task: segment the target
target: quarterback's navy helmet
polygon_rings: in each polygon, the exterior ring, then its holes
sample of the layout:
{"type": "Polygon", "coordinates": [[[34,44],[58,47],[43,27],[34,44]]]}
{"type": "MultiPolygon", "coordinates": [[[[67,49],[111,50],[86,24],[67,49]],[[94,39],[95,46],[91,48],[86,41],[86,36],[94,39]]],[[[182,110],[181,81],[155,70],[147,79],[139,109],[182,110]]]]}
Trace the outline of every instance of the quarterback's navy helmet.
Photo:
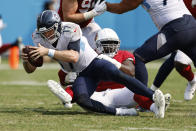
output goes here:
{"type": "Polygon", "coordinates": [[[54,11],[50,10],[46,10],[44,11],[38,16],[37,21],[37,30],[41,35],[41,36],[47,40],[48,40],[49,43],[52,44],[60,37],[61,29],[61,21],[59,15],[54,11]]]}

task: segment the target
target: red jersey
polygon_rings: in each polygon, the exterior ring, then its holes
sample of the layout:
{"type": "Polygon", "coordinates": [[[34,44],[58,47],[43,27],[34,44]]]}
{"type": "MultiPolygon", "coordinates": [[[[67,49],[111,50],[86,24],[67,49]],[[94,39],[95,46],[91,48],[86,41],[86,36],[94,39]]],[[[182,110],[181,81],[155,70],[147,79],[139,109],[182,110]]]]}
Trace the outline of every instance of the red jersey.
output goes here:
{"type": "Polygon", "coordinates": [[[191,4],[192,2],[192,0],[184,0],[184,2],[186,6],[194,17],[195,19],[196,17],[196,5],[193,9],[191,4]]]}
{"type": "MultiPolygon", "coordinates": [[[[77,13],[82,13],[87,12],[93,9],[94,7],[94,0],[77,0],[78,2],[78,8],[76,12],[77,13]]],[[[58,12],[59,15],[62,21],[64,21],[63,17],[62,4],[62,0],[60,2],[60,6],[58,12]]],[[[84,22],[80,23],[79,24],[81,28],[85,27],[90,23],[92,19],[90,19],[84,22]]]]}
{"type": "MultiPolygon", "coordinates": [[[[97,91],[99,92],[102,91],[109,89],[111,89],[124,88],[125,86],[121,84],[119,84],[115,82],[100,82],[96,90],[97,91]]],[[[123,63],[123,61],[127,60],[128,59],[134,62],[135,64],[135,59],[133,54],[127,51],[123,51],[121,50],[117,52],[117,53],[113,58],[117,60],[118,62],[123,63]]]]}

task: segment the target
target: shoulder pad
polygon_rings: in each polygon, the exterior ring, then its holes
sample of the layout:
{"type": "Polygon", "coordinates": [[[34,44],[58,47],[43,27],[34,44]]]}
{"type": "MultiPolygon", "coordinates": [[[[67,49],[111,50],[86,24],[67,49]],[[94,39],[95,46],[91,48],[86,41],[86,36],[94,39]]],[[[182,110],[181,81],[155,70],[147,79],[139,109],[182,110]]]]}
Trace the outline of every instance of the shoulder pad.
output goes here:
{"type": "Polygon", "coordinates": [[[71,41],[70,42],[76,41],[81,38],[82,34],[82,32],[79,25],[75,24],[76,23],[67,22],[63,22],[63,26],[62,31],[65,35],[67,35],[71,37],[71,41]]]}

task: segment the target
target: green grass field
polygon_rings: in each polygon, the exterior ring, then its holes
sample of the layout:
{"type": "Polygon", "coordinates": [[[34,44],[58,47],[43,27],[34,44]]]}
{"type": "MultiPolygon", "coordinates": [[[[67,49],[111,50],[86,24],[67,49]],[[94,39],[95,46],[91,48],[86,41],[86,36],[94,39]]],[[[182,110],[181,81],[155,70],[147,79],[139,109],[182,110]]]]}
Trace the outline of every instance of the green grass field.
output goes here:
{"type": "MultiPolygon", "coordinates": [[[[61,131],[65,130],[70,131],[90,131],[105,130],[122,131],[135,130],[144,131],[151,130],[155,131],[160,130],[174,130],[179,131],[184,130],[196,130],[196,98],[188,102],[184,100],[184,90],[186,87],[186,80],[184,79],[174,70],[167,79],[164,83],[161,89],[164,93],[169,92],[172,96],[171,105],[166,114],[164,119],[156,119],[153,113],[146,113],[140,112],[138,116],[115,116],[105,115],[101,114],[89,113],[85,111],[75,104],[72,109],[65,109],[61,103],[48,89],[46,85],[47,80],[51,79],[58,80],[57,73],[59,68],[59,64],[46,64],[41,68],[37,70],[32,74],[26,74],[21,65],[18,70],[11,70],[6,62],[2,63],[4,64],[0,64],[0,131],[40,131],[57,130],[61,131]]],[[[147,64],[149,75],[149,84],[150,86],[160,65],[160,62],[156,62],[147,64]]]]}

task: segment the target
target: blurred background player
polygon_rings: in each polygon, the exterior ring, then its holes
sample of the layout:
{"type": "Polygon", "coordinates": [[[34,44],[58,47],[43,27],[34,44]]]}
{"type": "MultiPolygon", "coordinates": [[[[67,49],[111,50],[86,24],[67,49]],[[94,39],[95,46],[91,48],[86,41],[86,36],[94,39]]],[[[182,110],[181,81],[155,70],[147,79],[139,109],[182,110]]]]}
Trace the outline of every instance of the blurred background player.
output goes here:
{"type": "MultiPolygon", "coordinates": [[[[3,42],[1,34],[2,29],[5,28],[6,25],[4,24],[1,14],[0,15],[0,48],[2,46],[3,42]]],[[[1,62],[1,55],[0,57],[0,64],[1,62]]],[[[0,54],[1,54],[1,53],[0,52],[0,54]]]]}
{"type": "MultiPolygon", "coordinates": [[[[20,37],[17,38],[16,41],[15,41],[12,43],[4,43],[3,45],[3,42],[1,34],[2,28],[3,30],[6,26],[6,25],[3,21],[1,14],[0,16],[0,55],[7,51],[9,49],[15,46],[19,46],[20,43],[22,43],[22,38],[20,37]]],[[[1,57],[0,60],[1,62],[1,57]]]]}
{"type": "MultiPolygon", "coordinates": [[[[35,50],[30,52],[30,58],[35,60],[42,56],[46,56],[47,55],[54,59],[58,61],[62,68],[64,70],[77,72],[79,74],[74,82],[73,87],[74,95],[74,99],[78,105],[85,109],[95,112],[110,114],[115,115],[137,115],[134,109],[113,108],[105,106],[101,103],[90,99],[90,97],[96,89],[97,85],[100,80],[111,81],[115,81],[125,85],[131,90],[136,93],[147,97],[154,101],[156,105],[158,110],[157,117],[164,118],[165,110],[164,112],[165,105],[165,101],[163,93],[159,90],[154,91],[154,92],[139,81],[131,77],[119,70],[121,68],[125,68],[119,62],[105,55],[99,55],[90,47],[86,38],[81,35],[80,27],[76,24],[69,22],[61,22],[60,18],[56,12],[51,10],[47,10],[42,12],[37,19],[37,28],[33,35],[33,39],[34,43],[38,47],[29,47],[35,50]]],[[[34,72],[37,68],[29,64],[27,54],[23,52],[22,57],[24,61],[23,63],[24,69],[28,72],[34,72]]],[[[48,84],[49,87],[59,86],[53,81],[49,79],[48,84]]]]}
{"type": "MultiPolygon", "coordinates": [[[[177,72],[186,79],[188,80],[187,88],[186,89],[184,93],[184,99],[187,100],[192,100],[194,96],[196,88],[196,76],[193,72],[191,68],[192,60],[185,54],[182,51],[178,50],[178,51],[173,53],[170,57],[170,58],[166,60],[162,66],[161,66],[157,75],[151,87],[152,90],[156,90],[156,89],[160,88],[160,87],[164,81],[173,69],[175,67],[177,72]]],[[[196,18],[196,9],[194,0],[184,0],[184,2],[186,6],[194,17],[196,18]]]]}
{"type": "MultiPolygon", "coordinates": [[[[92,94],[91,99],[98,101],[102,103],[106,106],[107,106],[115,108],[124,107],[129,108],[134,107],[139,104],[140,106],[144,108],[152,111],[156,114],[157,113],[157,109],[153,101],[146,97],[139,95],[135,94],[124,86],[124,85],[116,83],[117,82],[100,82],[95,92],[92,94]]],[[[125,51],[119,50],[120,44],[120,42],[119,38],[114,30],[108,28],[104,28],[97,33],[96,42],[97,47],[99,51],[108,56],[115,59],[119,62],[126,68],[127,68],[127,74],[133,77],[134,77],[135,73],[134,64],[135,63],[135,59],[132,53],[125,51]]],[[[71,102],[73,98],[74,94],[71,85],[68,85],[66,89],[61,88],[60,85],[51,90],[63,103],[65,107],[67,107],[71,108],[72,106],[71,102]]],[[[64,72],[64,75],[60,75],[59,78],[61,85],[65,86],[66,76],[64,72]]],[[[167,107],[170,103],[171,95],[167,94],[165,95],[167,107]]],[[[74,77],[73,79],[72,77],[71,82],[72,84],[74,77]]]]}

